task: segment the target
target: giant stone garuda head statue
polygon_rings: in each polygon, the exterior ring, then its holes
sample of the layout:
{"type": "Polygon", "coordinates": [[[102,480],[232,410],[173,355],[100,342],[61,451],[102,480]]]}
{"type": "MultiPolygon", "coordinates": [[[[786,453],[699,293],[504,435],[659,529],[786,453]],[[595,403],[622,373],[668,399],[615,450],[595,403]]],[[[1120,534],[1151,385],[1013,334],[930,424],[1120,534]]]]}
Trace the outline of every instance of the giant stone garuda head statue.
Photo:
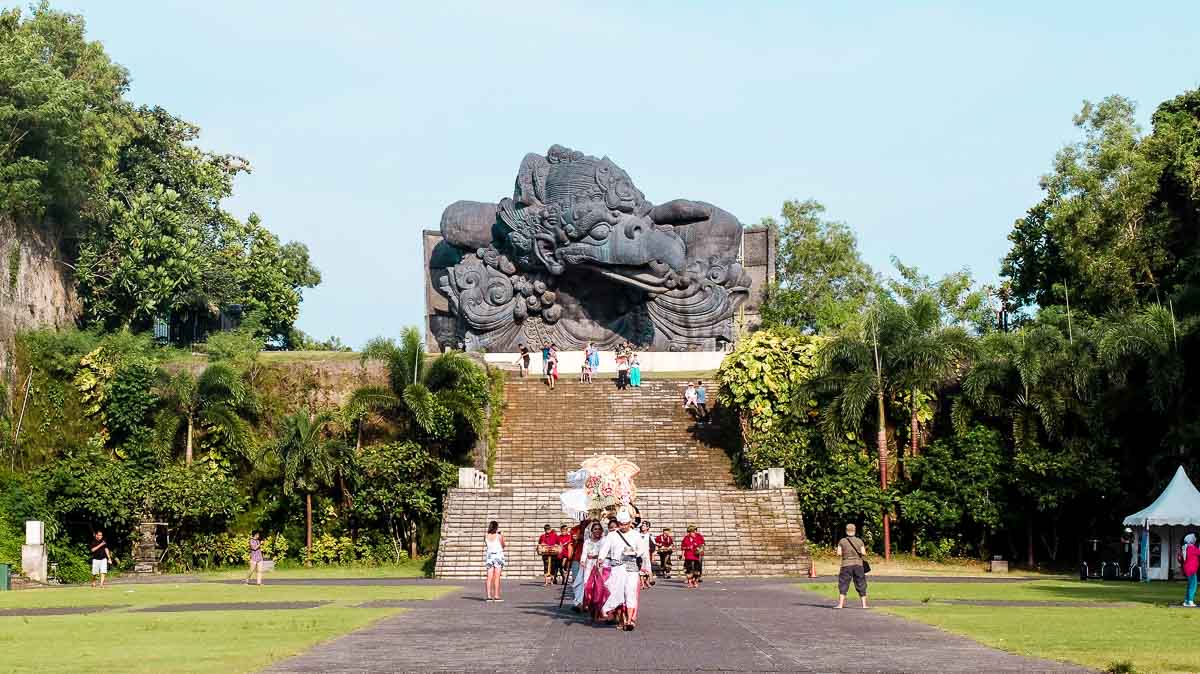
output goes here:
{"type": "Polygon", "coordinates": [[[627,173],[608,158],[599,159],[555,144],[545,155],[527,154],[520,166],[512,198],[503,198],[498,204],[462,201],[447,206],[440,221],[443,240],[429,260],[432,283],[448,300],[453,320],[440,322],[441,339],[462,340],[467,348],[498,352],[515,352],[522,343],[535,348],[552,341],[561,349],[579,349],[589,341],[607,349],[626,341],[651,350],[714,350],[733,339],[733,313],[749,294],[750,280],[738,260],[742,226],[734,216],[708,203],[680,199],[655,206],[646,199],[627,173]]]}

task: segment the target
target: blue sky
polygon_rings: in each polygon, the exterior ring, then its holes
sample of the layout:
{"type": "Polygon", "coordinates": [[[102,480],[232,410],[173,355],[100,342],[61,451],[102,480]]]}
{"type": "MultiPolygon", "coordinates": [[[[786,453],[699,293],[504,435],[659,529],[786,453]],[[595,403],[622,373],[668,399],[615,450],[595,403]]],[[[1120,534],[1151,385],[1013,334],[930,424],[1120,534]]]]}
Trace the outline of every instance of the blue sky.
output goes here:
{"type": "Polygon", "coordinates": [[[202,127],[204,148],[244,155],[256,170],[238,181],[230,209],[241,216],[254,210],[283,238],[305,241],[324,275],[324,284],[306,294],[298,326],[319,338],[336,334],[353,346],[423,320],[420,230],[437,228],[442,209],[457,198],[493,201],[509,194],[522,155],[558,143],[616,160],[654,203],[684,196],[713,202],[750,224],[778,212],[785,198],[816,198],[857,232],[864,257],[879,270],[888,270],[892,254],[934,276],[968,267],[981,281],[995,280],[1011,223],[1039,198],[1037,177],[1048,170],[1056,150],[1077,136],[1070,120],[1083,101],[1118,93],[1136,100],[1144,122],[1158,102],[1200,84],[1200,2],[1180,2],[832,3],[531,3],[140,1],[54,2],[87,18],[89,34],[132,72],[134,101],[162,106],[202,127]]]}

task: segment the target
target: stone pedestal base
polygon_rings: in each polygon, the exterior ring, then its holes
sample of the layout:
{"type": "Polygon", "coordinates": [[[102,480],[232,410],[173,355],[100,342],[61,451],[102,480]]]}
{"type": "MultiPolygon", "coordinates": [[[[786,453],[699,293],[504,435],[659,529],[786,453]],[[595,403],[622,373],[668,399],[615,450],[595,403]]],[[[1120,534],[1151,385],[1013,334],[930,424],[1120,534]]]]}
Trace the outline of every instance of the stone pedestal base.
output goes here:
{"type": "Polygon", "coordinates": [[[48,578],[48,559],[46,546],[42,544],[24,544],[22,548],[21,566],[22,572],[26,577],[41,583],[46,583],[48,578]]]}

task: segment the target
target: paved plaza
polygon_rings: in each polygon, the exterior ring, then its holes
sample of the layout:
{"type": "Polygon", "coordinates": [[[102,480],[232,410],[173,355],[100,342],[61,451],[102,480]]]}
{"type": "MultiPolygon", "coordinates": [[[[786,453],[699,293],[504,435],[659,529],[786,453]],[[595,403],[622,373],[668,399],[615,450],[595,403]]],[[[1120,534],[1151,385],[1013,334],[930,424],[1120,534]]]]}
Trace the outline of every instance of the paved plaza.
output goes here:
{"type": "Polygon", "coordinates": [[[543,588],[539,582],[520,581],[505,583],[506,602],[493,604],[482,600],[482,586],[466,585],[440,600],[411,603],[411,610],[316,647],[299,656],[277,663],[270,672],[362,672],[453,671],[492,672],[537,671],[612,671],[619,666],[627,671],[848,672],[1083,672],[1078,667],[1008,654],[924,625],[871,610],[832,610],[828,599],[783,580],[712,580],[697,591],[685,589],[680,581],[659,581],[658,586],[644,593],[638,630],[628,633],[591,623],[567,610],[556,611],[559,587],[543,588]]]}

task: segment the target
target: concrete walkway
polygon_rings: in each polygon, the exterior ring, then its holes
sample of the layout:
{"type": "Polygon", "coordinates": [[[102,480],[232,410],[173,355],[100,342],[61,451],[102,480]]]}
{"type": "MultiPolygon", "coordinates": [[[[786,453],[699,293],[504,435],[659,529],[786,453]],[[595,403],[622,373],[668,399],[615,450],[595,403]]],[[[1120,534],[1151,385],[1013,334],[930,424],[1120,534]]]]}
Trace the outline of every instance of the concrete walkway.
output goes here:
{"type": "Polygon", "coordinates": [[[607,626],[592,625],[569,611],[556,612],[559,588],[545,589],[538,583],[506,583],[506,602],[495,604],[482,602],[481,587],[470,586],[439,600],[415,603],[407,612],[318,646],[300,656],[275,664],[271,672],[534,671],[653,671],[930,672],[1083,672],[1081,668],[1007,654],[915,622],[861,609],[831,610],[829,600],[784,581],[713,580],[697,591],[685,589],[679,581],[660,581],[657,587],[644,593],[638,630],[628,634],[607,626]]]}

